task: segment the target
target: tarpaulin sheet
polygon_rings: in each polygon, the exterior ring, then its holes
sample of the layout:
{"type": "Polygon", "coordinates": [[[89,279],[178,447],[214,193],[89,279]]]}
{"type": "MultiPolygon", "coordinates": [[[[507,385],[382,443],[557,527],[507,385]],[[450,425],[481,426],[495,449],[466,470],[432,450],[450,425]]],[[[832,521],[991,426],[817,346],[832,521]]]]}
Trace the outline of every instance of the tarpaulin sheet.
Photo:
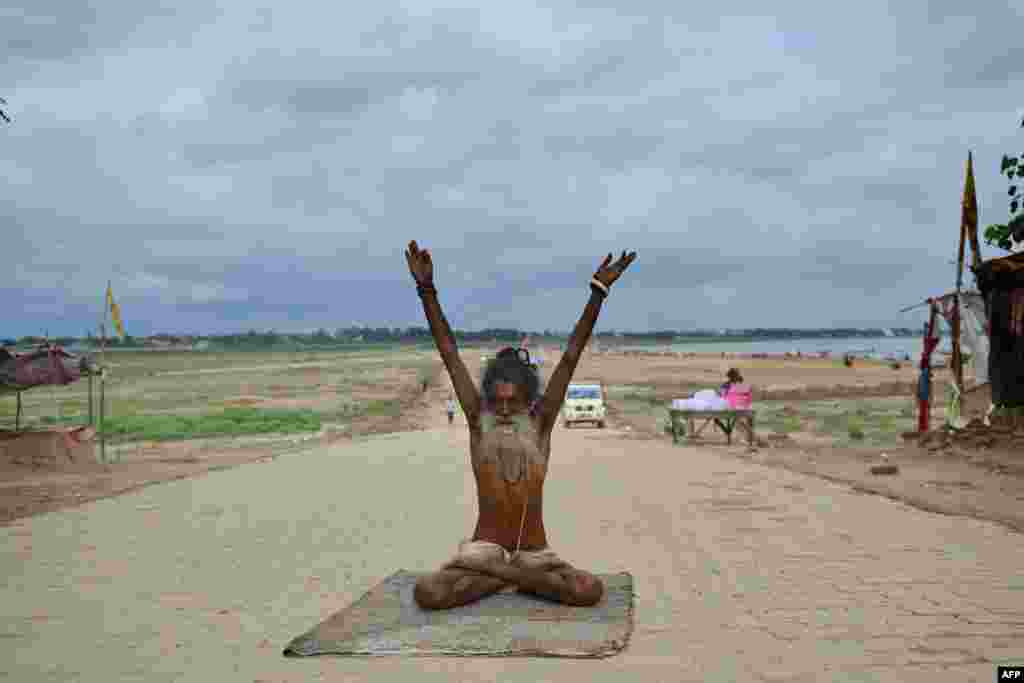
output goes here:
{"type": "Polygon", "coordinates": [[[633,630],[633,583],[630,573],[599,575],[606,589],[601,601],[593,607],[576,607],[559,604],[515,591],[496,593],[471,604],[446,610],[423,610],[413,600],[414,586],[420,575],[401,570],[381,582],[353,604],[292,641],[283,652],[288,656],[336,655],[529,656],[596,658],[612,656],[625,647],[633,630]]]}
{"type": "Polygon", "coordinates": [[[49,385],[66,385],[78,380],[92,368],[91,360],[85,357],[73,356],[59,347],[51,347],[38,349],[25,353],[12,353],[4,349],[0,349],[0,393],[22,391],[38,386],[49,385]]]}

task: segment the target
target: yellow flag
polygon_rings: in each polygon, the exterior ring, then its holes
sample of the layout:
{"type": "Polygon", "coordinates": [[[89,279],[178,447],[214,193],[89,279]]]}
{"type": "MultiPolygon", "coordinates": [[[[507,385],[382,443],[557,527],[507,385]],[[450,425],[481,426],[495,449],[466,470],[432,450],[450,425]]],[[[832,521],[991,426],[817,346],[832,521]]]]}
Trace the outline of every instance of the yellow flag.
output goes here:
{"type": "Polygon", "coordinates": [[[106,297],[112,320],[119,336],[123,340],[125,336],[125,333],[119,307],[114,301],[111,287],[108,283],[107,295],[106,297]]]}
{"type": "Polygon", "coordinates": [[[962,224],[961,229],[969,240],[972,252],[972,265],[976,268],[981,264],[980,249],[978,238],[978,211],[973,171],[972,156],[969,151],[962,204],[962,224]]]}

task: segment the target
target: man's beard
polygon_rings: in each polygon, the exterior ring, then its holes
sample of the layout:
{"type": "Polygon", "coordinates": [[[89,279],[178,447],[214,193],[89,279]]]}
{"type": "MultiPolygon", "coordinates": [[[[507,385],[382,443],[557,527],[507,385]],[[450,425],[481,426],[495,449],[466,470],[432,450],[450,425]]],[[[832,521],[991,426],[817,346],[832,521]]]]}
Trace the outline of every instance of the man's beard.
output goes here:
{"type": "Polygon", "coordinates": [[[522,434],[529,428],[530,422],[529,416],[524,414],[504,417],[499,418],[498,416],[492,413],[486,413],[481,416],[481,428],[484,433],[489,433],[495,431],[522,434]]]}
{"type": "Polygon", "coordinates": [[[486,413],[481,416],[481,431],[486,435],[492,435],[489,440],[493,440],[490,448],[495,448],[495,455],[503,478],[510,482],[519,482],[526,473],[526,454],[529,440],[528,433],[530,419],[528,415],[519,415],[500,418],[492,413],[486,413]]]}

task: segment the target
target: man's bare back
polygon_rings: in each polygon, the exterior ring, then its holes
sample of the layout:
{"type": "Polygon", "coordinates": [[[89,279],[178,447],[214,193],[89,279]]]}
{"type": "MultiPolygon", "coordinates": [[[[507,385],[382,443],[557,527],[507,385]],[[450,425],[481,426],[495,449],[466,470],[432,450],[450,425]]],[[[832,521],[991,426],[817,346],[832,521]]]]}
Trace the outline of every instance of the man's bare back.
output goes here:
{"type": "Polygon", "coordinates": [[[486,370],[478,392],[456,349],[454,338],[437,301],[431,256],[412,242],[406,256],[436,343],[447,368],[467,422],[471,438],[471,460],[477,487],[479,516],[472,538],[462,543],[454,558],[437,571],[418,580],[414,595],[421,608],[440,609],[466,604],[510,586],[566,604],[583,606],[596,604],[603,596],[603,586],[597,577],[569,565],[549,548],[543,521],[543,490],[550,454],[550,437],[575,366],[591,332],[608,289],[635,258],[635,254],[625,255],[612,265],[610,253],[591,281],[592,295],[560,361],[552,375],[542,399],[538,397],[539,380],[528,362],[519,358],[521,350],[504,349],[486,370]]]}

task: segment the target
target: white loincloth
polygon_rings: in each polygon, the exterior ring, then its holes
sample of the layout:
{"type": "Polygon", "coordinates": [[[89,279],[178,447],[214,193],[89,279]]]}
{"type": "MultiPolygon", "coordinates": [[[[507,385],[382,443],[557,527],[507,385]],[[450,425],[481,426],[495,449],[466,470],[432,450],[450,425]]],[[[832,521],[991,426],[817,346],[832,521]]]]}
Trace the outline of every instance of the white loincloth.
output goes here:
{"type": "Polygon", "coordinates": [[[454,557],[444,567],[458,567],[460,558],[474,559],[478,561],[503,561],[527,569],[538,569],[549,570],[568,565],[552,549],[546,548],[530,551],[521,550],[517,553],[510,553],[503,547],[496,543],[480,540],[475,541],[467,539],[460,542],[458,549],[454,557]]]}

